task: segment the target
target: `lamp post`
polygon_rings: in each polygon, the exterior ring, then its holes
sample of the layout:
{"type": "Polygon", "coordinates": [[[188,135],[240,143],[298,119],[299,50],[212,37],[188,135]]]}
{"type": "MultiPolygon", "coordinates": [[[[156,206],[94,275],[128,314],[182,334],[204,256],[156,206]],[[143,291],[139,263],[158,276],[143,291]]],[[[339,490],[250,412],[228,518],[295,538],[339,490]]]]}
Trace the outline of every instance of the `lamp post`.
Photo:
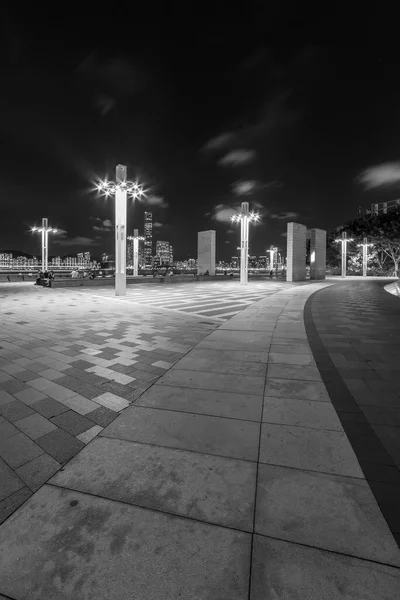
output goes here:
{"type": "Polygon", "coordinates": [[[138,236],[138,230],[134,228],[134,235],[127,238],[128,240],[132,241],[133,250],[132,254],[133,258],[133,274],[134,276],[138,276],[138,272],[139,252],[139,241],[146,239],[142,236],[138,236]]]}
{"type": "Polygon", "coordinates": [[[241,240],[240,273],[240,284],[246,285],[248,282],[248,248],[249,226],[249,222],[257,222],[259,219],[259,215],[249,211],[249,202],[241,202],[241,212],[232,216],[231,221],[236,223],[241,222],[241,240]]]}
{"type": "Polygon", "coordinates": [[[369,243],[368,242],[367,237],[363,237],[363,243],[359,244],[358,245],[358,246],[363,248],[363,258],[362,262],[363,274],[363,278],[367,278],[367,273],[368,253],[368,246],[372,246],[375,244],[369,243]]]}
{"type": "Polygon", "coordinates": [[[340,238],[335,240],[336,242],[341,243],[341,268],[342,272],[341,274],[342,278],[346,278],[346,265],[347,247],[347,243],[353,241],[353,238],[347,238],[347,234],[346,232],[342,232],[342,237],[340,238]]]}
{"type": "Polygon", "coordinates": [[[43,272],[48,270],[48,233],[56,233],[59,231],[55,228],[48,227],[48,218],[42,218],[42,227],[34,227],[30,230],[35,233],[41,233],[42,241],[42,270],[43,272]]]}
{"type": "Polygon", "coordinates": [[[121,296],[126,295],[126,233],[127,211],[127,197],[128,195],[134,199],[140,197],[144,194],[143,190],[137,182],[127,181],[127,169],[125,165],[117,165],[116,170],[116,181],[103,181],[97,187],[98,191],[103,193],[107,196],[115,194],[115,296],[121,296]]]}

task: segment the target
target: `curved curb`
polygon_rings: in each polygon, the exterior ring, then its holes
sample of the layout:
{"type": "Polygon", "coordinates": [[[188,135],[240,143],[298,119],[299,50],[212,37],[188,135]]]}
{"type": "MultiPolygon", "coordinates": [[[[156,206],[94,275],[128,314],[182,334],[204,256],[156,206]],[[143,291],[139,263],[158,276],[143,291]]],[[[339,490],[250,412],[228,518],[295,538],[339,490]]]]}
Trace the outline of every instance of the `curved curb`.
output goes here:
{"type": "Polygon", "coordinates": [[[318,332],[313,319],[312,310],[312,305],[316,294],[324,290],[316,290],[307,300],[304,307],[304,321],[308,342],[325,386],[327,390],[334,408],[343,427],[345,433],[352,447],[366,479],[394,538],[400,549],[400,540],[391,527],[387,512],[381,498],[375,492],[376,479],[371,477],[371,473],[368,468],[369,464],[361,455],[360,448],[356,441],[359,436],[357,430],[360,426],[368,438],[372,435],[374,442],[374,446],[387,456],[387,465],[396,467],[391,457],[350,392],[333,362],[318,332]]]}

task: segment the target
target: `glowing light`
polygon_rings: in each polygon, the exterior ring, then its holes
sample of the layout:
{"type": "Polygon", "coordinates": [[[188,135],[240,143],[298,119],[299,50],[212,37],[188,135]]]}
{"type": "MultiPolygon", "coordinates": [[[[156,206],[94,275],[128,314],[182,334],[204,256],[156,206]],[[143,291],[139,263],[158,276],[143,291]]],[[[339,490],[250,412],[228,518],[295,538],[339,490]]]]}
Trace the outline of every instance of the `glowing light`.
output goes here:
{"type": "Polygon", "coordinates": [[[129,195],[134,198],[140,198],[145,195],[143,188],[137,182],[131,181],[125,181],[117,183],[113,181],[104,180],[97,184],[96,187],[97,191],[104,194],[107,197],[114,194],[118,191],[125,191],[129,195]]]}

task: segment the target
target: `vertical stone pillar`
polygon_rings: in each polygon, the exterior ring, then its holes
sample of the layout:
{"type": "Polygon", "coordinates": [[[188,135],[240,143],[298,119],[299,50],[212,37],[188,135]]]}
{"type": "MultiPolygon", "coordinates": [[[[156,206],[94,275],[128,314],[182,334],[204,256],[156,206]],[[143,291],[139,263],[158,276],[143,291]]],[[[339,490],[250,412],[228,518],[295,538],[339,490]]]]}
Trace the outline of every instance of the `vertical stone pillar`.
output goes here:
{"type": "Polygon", "coordinates": [[[326,231],[314,228],[310,230],[310,279],[325,279],[326,263],[326,231]]]}
{"type": "Polygon", "coordinates": [[[210,277],[215,275],[216,240],[216,230],[209,230],[207,231],[198,232],[198,269],[197,271],[198,275],[203,275],[208,270],[210,277]]]}
{"type": "Polygon", "coordinates": [[[305,280],[306,270],[306,242],[307,230],[306,226],[292,222],[287,224],[287,281],[301,281],[305,280]]]}

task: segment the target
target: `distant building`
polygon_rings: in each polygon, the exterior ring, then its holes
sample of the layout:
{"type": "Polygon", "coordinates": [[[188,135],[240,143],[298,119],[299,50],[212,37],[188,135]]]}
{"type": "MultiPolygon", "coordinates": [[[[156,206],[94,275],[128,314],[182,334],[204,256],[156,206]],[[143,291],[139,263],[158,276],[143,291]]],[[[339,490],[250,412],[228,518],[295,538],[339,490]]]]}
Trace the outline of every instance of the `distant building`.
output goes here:
{"type": "Polygon", "coordinates": [[[382,203],[374,204],[371,205],[371,213],[374,215],[382,214],[386,214],[388,211],[395,210],[400,207],[400,199],[395,199],[397,200],[394,200],[382,203]]]}
{"type": "Polygon", "coordinates": [[[156,258],[160,260],[156,261],[161,265],[168,265],[172,264],[171,257],[171,249],[170,245],[168,241],[156,241],[156,258]]]}
{"type": "Polygon", "coordinates": [[[144,245],[144,261],[146,267],[152,267],[152,261],[153,255],[152,248],[153,244],[152,237],[152,212],[144,212],[144,238],[145,236],[144,245]]]}
{"type": "Polygon", "coordinates": [[[126,264],[127,268],[133,268],[133,240],[127,240],[126,249],[126,264]]]}

